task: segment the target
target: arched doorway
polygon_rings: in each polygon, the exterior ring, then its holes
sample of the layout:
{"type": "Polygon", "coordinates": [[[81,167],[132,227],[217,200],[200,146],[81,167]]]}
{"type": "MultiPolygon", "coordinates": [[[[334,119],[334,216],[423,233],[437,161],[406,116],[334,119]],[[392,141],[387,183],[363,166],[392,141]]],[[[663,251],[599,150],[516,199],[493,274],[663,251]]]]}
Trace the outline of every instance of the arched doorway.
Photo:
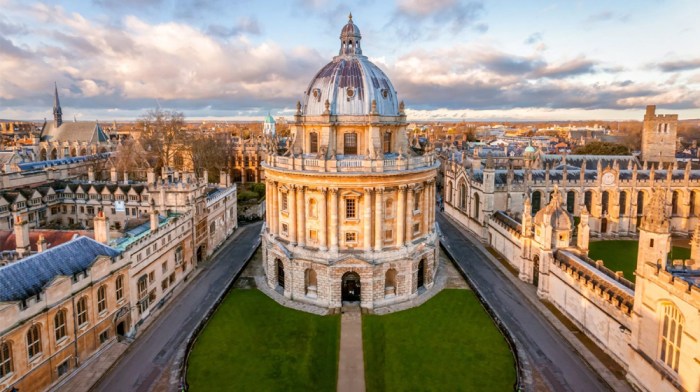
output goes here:
{"type": "Polygon", "coordinates": [[[205,252],[204,251],[204,245],[202,245],[197,248],[196,256],[197,262],[198,263],[199,263],[203,261],[205,252]]]}
{"type": "Polygon", "coordinates": [[[425,262],[423,258],[419,263],[418,267],[417,276],[417,289],[423,288],[424,284],[425,276],[425,262]]]}
{"type": "Polygon", "coordinates": [[[278,286],[284,289],[285,287],[285,276],[284,267],[282,262],[280,259],[276,259],[277,280],[278,286]]]}
{"type": "Polygon", "coordinates": [[[125,323],[126,322],[122,321],[118,323],[116,327],[116,332],[117,336],[124,336],[126,332],[125,329],[125,323]]]}
{"type": "Polygon", "coordinates": [[[360,301],[361,295],[361,285],[360,278],[358,274],[354,272],[346,272],[342,277],[342,293],[341,297],[342,301],[347,302],[355,302],[360,301]]]}
{"type": "Polygon", "coordinates": [[[536,255],[533,260],[533,278],[532,282],[535,287],[538,287],[539,275],[539,256],[536,255]]]}
{"type": "Polygon", "coordinates": [[[607,218],[602,218],[601,221],[601,234],[606,234],[607,232],[608,221],[607,218]]]}

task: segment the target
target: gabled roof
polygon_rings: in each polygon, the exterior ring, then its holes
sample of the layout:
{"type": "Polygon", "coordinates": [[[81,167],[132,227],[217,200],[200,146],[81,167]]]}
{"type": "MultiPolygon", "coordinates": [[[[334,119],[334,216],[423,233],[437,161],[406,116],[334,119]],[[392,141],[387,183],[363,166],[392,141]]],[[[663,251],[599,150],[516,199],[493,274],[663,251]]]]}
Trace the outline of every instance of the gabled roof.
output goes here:
{"type": "Polygon", "coordinates": [[[48,283],[59,276],[72,276],[85,271],[92,265],[98,256],[116,257],[120,252],[87,237],[81,237],[0,268],[0,302],[19,301],[36,295],[42,291],[48,283]]]}
{"type": "Polygon", "coordinates": [[[103,142],[107,142],[108,138],[100,126],[98,122],[64,122],[57,128],[54,122],[47,122],[44,127],[41,133],[41,141],[74,141],[90,143],[90,144],[103,142]]]}

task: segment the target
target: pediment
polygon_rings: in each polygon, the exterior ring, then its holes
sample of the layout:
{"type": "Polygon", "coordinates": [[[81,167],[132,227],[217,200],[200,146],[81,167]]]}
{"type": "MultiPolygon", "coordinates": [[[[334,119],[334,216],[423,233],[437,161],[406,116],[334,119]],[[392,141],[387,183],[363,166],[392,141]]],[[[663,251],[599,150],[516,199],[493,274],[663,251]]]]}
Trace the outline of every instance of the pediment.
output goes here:
{"type": "Polygon", "coordinates": [[[360,258],[355,255],[347,255],[342,257],[337,261],[333,265],[337,267],[352,267],[354,266],[359,267],[363,267],[370,266],[373,264],[367,260],[360,258]]]}

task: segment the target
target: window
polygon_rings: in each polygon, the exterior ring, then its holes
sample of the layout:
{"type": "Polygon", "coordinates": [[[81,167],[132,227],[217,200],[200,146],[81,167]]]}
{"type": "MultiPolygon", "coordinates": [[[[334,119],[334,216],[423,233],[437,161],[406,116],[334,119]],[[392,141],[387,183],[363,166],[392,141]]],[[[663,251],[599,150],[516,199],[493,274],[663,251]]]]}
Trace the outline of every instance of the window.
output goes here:
{"type": "Polygon", "coordinates": [[[601,202],[602,210],[602,214],[606,214],[608,212],[609,204],[609,193],[608,191],[604,191],[602,194],[601,202]]]}
{"type": "Polygon", "coordinates": [[[593,193],[590,191],[586,191],[584,195],[584,204],[586,208],[589,213],[591,212],[592,206],[593,193]]]}
{"type": "Polygon", "coordinates": [[[622,216],[626,215],[627,205],[627,193],[623,191],[619,193],[619,215],[622,216]]]}
{"type": "Polygon", "coordinates": [[[164,293],[167,290],[168,286],[168,279],[166,278],[167,279],[163,279],[161,283],[161,288],[164,293]]]}
{"type": "Polygon", "coordinates": [[[100,344],[104,344],[109,338],[109,330],[105,330],[99,334],[99,338],[100,344]]]}
{"type": "Polygon", "coordinates": [[[10,344],[6,342],[2,342],[0,345],[0,379],[2,379],[13,371],[12,354],[10,344]]]}
{"type": "Polygon", "coordinates": [[[343,151],[344,155],[357,155],[358,148],[357,143],[357,133],[351,132],[353,133],[344,133],[344,149],[343,151]]]}
{"type": "Polygon", "coordinates": [[[350,198],[345,200],[345,213],[346,219],[355,219],[357,218],[357,214],[356,205],[357,200],[353,198],[350,198]]]}
{"type": "Polygon", "coordinates": [[[355,232],[346,232],[345,235],[345,242],[348,243],[356,243],[357,241],[357,233],[355,232]]]}
{"type": "Polygon", "coordinates": [[[77,315],[78,325],[81,326],[87,323],[87,301],[85,297],[82,297],[77,303],[77,315]]]}
{"type": "Polygon", "coordinates": [[[678,215],[679,209],[678,210],[679,193],[678,191],[674,191],[672,194],[672,215],[678,215]]]}
{"type": "Polygon", "coordinates": [[[107,306],[106,299],[106,288],[104,285],[100,287],[99,288],[97,292],[98,304],[98,313],[101,313],[106,310],[107,306]]]}
{"type": "Polygon", "coordinates": [[[309,236],[310,242],[315,243],[319,242],[318,241],[318,237],[317,232],[316,230],[310,230],[309,232],[309,236]]]}
{"type": "Polygon", "coordinates": [[[567,198],[566,202],[567,208],[567,212],[571,213],[572,215],[574,212],[576,195],[574,191],[570,191],[568,192],[567,193],[567,198]]]}
{"type": "Polygon", "coordinates": [[[696,213],[696,205],[695,207],[696,199],[696,191],[692,191],[690,194],[689,205],[689,216],[693,217],[696,213]]]}
{"type": "Polygon", "coordinates": [[[54,325],[55,339],[57,343],[59,341],[67,335],[66,324],[66,311],[62,309],[57,312],[54,318],[54,325]]]}
{"type": "MultiPolygon", "coordinates": [[[[480,195],[477,193],[475,193],[474,196],[474,202],[473,200],[474,208],[474,217],[475,219],[479,219],[480,212],[481,208],[480,203],[480,195]]],[[[539,192],[537,192],[538,194],[539,196],[539,192]]]]}
{"type": "Polygon", "coordinates": [[[413,226],[413,233],[415,234],[419,234],[420,232],[420,223],[415,223],[413,226]]]}
{"type": "Polygon", "coordinates": [[[216,226],[215,222],[212,222],[210,225],[209,232],[210,230],[210,235],[214,235],[216,231],[216,226]]]}
{"type": "Polygon", "coordinates": [[[317,216],[317,203],[315,199],[313,198],[312,197],[309,201],[308,213],[310,218],[316,218],[317,216]]]}
{"type": "Polygon", "coordinates": [[[415,191],[414,196],[413,203],[414,201],[413,210],[415,211],[419,211],[420,209],[420,203],[421,199],[422,191],[418,190],[419,191],[415,191]]]}
{"type": "Polygon", "coordinates": [[[391,152],[391,132],[386,132],[384,133],[383,138],[383,152],[386,154],[391,152]]]}
{"type": "Polygon", "coordinates": [[[70,366],[69,360],[66,360],[57,366],[57,371],[58,377],[60,377],[68,373],[70,366]]]}
{"type": "Polygon", "coordinates": [[[393,216],[393,200],[391,199],[387,199],[385,202],[385,204],[384,215],[386,219],[394,217],[393,216]]]}
{"type": "Polygon", "coordinates": [[[532,205],[531,203],[532,209],[531,211],[533,215],[534,214],[538,212],[541,208],[541,192],[537,191],[534,191],[532,195],[532,205]]]}
{"type": "Polygon", "coordinates": [[[637,201],[637,215],[641,215],[643,214],[645,198],[643,190],[638,192],[637,201]]]}
{"type": "Polygon", "coordinates": [[[652,248],[654,247],[654,239],[652,239],[654,238],[650,239],[649,247],[652,248]]]}
{"type": "Polygon", "coordinates": [[[183,251],[182,246],[178,246],[178,247],[175,251],[175,264],[176,266],[181,264],[183,260],[183,251]]]}
{"type": "Polygon", "coordinates": [[[153,271],[149,272],[148,277],[149,283],[153,283],[155,280],[155,273],[156,272],[153,271]]]}
{"type": "Polygon", "coordinates": [[[281,210],[283,211],[287,211],[288,207],[288,195],[286,192],[282,192],[281,195],[281,210]]]}
{"type": "Polygon", "coordinates": [[[682,315],[676,307],[671,304],[667,304],[664,308],[664,316],[663,320],[660,353],[660,360],[677,373],[679,361],[684,320],[682,315]]]}
{"type": "Polygon", "coordinates": [[[117,277],[115,284],[116,288],[115,292],[117,301],[121,300],[123,297],[123,276],[121,275],[117,277]]]}
{"type": "Polygon", "coordinates": [[[315,132],[311,132],[309,136],[310,147],[309,150],[310,153],[318,153],[318,134],[315,132]]]}
{"type": "Polygon", "coordinates": [[[41,346],[41,342],[40,333],[38,325],[34,325],[29,328],[27,335],[27,342],[28,356],[30,360],[41,353],[42,349],[41,346]]]}
{"type": "Polygon", "coordinates": [[[171,286],[174,282],[175,282],[176,278],[175,272],[174,272],[169,275],[169,282],[171,286]]]}
{"type": "Polygon", "coordinates": [[[393,239],[393,230],[389,229],[390,230],[385,230],[384,241],[387,242],[391,242],[393,239]]]}
{"type": "Polygon", "coordinates": [[[287,234],[288,236],[288,224],[284,223],[282,225],[282,234],[286,236],[287,234]]]}

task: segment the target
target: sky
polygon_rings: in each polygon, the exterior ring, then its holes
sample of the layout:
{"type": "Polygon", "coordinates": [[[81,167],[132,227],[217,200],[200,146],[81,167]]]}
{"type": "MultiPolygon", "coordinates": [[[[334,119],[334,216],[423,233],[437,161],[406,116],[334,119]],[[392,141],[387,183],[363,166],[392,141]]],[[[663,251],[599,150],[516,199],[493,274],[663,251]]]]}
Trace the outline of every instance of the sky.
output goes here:
{"type": "Polygon", "coordinates": [[[257,120],[269,112],[276,116],[291,116],[311,78],[339,52],[339,33],[351,13],[362,34],[363,53],[388,75],[406,106],[409,120],[515,121],[520,120],[642,120],[645,105],[655,104],[659,113],[678,113],[681,119],[700,118],[700,3],[696,0],[541,1],[375,0],[336,1],[328,0],[77,0],[46,3],[23,0],[0,0],[0,119],[34,120],[52,117],[53,89],[57,83],[65,119],[113,122],[139,118],[146,110],[158,107],[183,112],[188,119],[210,119],[257,120]]]}

